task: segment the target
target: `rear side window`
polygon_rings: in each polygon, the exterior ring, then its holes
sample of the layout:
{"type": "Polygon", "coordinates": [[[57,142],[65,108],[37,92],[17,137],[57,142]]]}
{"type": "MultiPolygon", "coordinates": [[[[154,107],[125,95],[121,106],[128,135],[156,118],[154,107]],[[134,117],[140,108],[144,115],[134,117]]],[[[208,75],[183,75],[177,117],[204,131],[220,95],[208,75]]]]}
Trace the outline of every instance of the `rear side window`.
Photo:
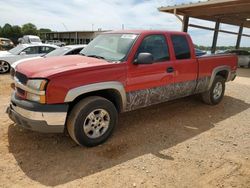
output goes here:
{"type": "Polygon", "coordinates": [[[32,46],[34,47],[27,47],[27,48],[23,50],[24,53],[25,51],[27,55],[38,54],[39,48],[36,46],[32,46]]]}
{"type": "Polygon", "coordinates": [[[75,55],[80,53],[80,51],[84,48],[78,48],[80,49],[75,49],[71,51],[64,55],[75,55]]]}
{"type": "Polygon", "coordinates": [[[54,50],[54,48],[47,46],[41,46],[40,49],[39,53],[44,54],[46,54],[54,50]]]}
{"type": "Polygon", "coordinates": [[[171,38],[174,48],[176,59],[180,60],[185,59],[189,59],[191,58],[191,54],[189,46],[189,44],[185,35],[172,35],[171,38]]]}
{"type": "Polygon", "coordinates": [[[140,46],[138,49],[135,59],[138,57],[139,53],[150,53],[153,55],[154,61],[155,62],[165,61],[170,59],[167,43],[164,35],[152,35],[145,37],[140,45],[140,46]]]}

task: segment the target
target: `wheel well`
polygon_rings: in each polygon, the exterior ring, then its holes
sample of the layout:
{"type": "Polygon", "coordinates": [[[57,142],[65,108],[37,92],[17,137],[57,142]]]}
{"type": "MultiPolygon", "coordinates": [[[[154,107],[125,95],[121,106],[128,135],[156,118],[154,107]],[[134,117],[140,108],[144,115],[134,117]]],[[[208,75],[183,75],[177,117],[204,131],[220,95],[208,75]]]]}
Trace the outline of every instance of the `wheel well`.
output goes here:
{"type": "Polygon", "coordinates": [[[221,77],[225,78],[225,80],[227,80],[229,72],[226,70],[221,70],[223,71],[219,71],[216,75],[223,76],[221,77]]]}
{"type": "Polygon", "coordinates": [[[75,105],[76,104],[81,100],[87,97],[92,96],[97,96],[102,97],[112,102],[115,106],[118,112],[121,112],[123,107],[122,99],[121,96],[117,90],[113,89],[107,89],[103,90],[95,91],[83,94],[74,99],[74,101],[70,102],[69,109],[69,113],[75,105]]]}

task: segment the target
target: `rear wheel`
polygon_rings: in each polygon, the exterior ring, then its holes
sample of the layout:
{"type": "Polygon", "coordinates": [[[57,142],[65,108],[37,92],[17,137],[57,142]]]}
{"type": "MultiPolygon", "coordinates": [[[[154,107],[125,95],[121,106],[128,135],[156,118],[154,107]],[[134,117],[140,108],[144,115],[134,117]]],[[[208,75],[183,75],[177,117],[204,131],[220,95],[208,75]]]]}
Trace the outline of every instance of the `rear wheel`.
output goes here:
{"type": "Polygon", "coordinates": [[[207,91],[201,94],[204,103],[205,102],[207,104],[214,105],[219,104],[223,98],[225,90],[225,80],[224,78],[220,76],[216,76],[212,85],[210,89],[210,90],[207,91]]]}
{"type": "Polygon", "coordinates": [[[80,145],[82,145],[90,147],[98,145],[102,143],[108,139],[111,135],[116,124],[117,124],[118,114],[116,109],[113,103],[106,99],[101,97],[93,96],[94,97],[89,97],[82,100],[77,104],[74,107],[70,113],[67,122],[67,127],[69,134],[74,141],[80,145]]]}
{"type": "Polygon", "coordinates": [[[10,66],[8,62],[1,60],[0,61],[0,74],[2,74],[6,73],[10,71],[10,66]]]}

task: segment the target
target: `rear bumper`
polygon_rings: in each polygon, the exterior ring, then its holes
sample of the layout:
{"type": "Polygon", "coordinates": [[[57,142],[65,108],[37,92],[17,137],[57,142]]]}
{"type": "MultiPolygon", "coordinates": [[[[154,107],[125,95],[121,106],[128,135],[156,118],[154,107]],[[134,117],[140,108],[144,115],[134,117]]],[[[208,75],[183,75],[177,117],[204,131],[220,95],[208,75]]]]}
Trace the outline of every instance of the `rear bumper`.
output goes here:
{"type": "Polygon", "coordinates": [[[231,71],[230,75],[229,76],[229,80],[227,81],[233,81],[236,77],[237,76],[236,71],[231,71]]]}
{"type": "Polygon", "coordinates": [[[24,100],[21,100],[14,96],[16,95],[12,95],[11,102],[10,106],[8,107],[6,111],[8,114],[11,120],[15,122],[20,127],[34,131],[46,133],[61,133],[64,131],[67,114],[68,106],[67,104],[53,105],[40,104],[24,100]]]}

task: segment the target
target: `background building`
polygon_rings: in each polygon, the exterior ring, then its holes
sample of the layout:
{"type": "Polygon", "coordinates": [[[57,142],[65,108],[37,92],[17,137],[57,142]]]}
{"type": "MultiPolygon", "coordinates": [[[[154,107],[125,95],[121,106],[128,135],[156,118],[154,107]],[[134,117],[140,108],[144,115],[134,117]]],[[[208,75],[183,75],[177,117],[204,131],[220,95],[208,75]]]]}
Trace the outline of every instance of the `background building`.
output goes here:
{"type": "Polygon", "coordinates": [[[56,32],[47,32],[41,33],[41,36],[40,36],[43,41],[50,40],[61,40],[59,41],[64,42],[67,44],[87,44],[92,40],[98,35],[106,31],[58,31],[60,32],[54,31],[56,32]]]}

